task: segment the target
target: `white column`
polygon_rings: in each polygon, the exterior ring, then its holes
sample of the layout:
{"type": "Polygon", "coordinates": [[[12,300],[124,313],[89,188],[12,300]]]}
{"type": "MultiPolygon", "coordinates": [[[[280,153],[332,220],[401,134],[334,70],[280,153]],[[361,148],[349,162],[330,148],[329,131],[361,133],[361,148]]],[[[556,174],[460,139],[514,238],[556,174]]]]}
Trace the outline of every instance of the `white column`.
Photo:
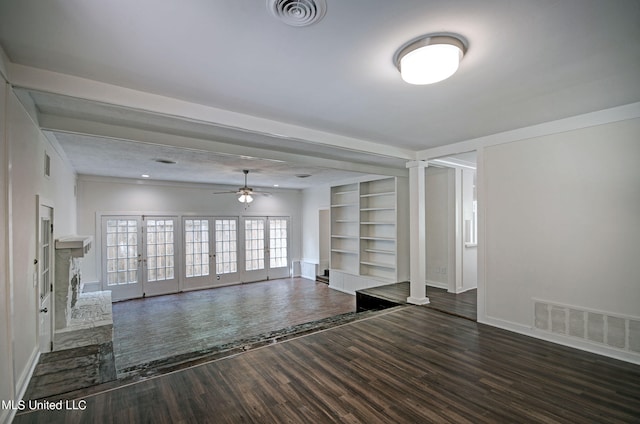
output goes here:
{"type": "Polygon", "coordinates": [[[426,294],[426,226],[425,211],[426,207],[425,200],[426,195],[425,188],[426,181],[425,172],[427,165],[426,161],[412,161],[405,164],[409,170],[409,188],[410,226],[411,230],[410,235],[410,295],[407,299],[408,303],[419,305],[428,304],[429,300],[426,294]]]}

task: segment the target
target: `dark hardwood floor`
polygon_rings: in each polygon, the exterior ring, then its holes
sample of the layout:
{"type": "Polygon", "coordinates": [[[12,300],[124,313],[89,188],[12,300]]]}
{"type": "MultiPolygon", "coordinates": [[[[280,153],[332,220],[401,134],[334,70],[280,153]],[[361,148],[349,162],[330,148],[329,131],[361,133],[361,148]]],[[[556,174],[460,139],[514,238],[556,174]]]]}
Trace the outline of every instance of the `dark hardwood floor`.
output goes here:
{"type": "Polygon", "coordinates": [[[14,423],[109,423],[113,422],[194,423],[280,423],[284,422],[441,423],[628,423],[640,421],[640,366],[619,361],[527,337],[419,306],[406,306],[373,313],[367,318],[195,367],[87,397],[85,410],[39,411],[18,415],[14,423]]]}
{"type": "MultiPolygon", "coordinates": [[[[444,289],[428,287],[427,293],[430,303],[425,306],[439,311],[475,321],[477,320],[477,289],[469,290],[460,294],[450,293],[444,289]]],[[[407,304],[407,298],[410,292],[410,282],[401,282],[393,284],[381,286],[360,290],[357,292],[363,295],[380,299],[393,304],[403,305],[407,304]]]]}
{"type": "Polygon", "coordinates": [[[458,294],[450,293],[444,289],[429,287],[427,289],[427,295],[430,301],[427,307],[446,313],[475,321],[477,320],[477,289],[469,290],[458,294]]]}
{"type": "Polygon", "coordinates": [[[316,320],[355,311],[355,301],[353,296],[329,289],[327,285],[300,278],[288,278],[177,294],[115,303],[113,307],[114,327],[114,352],[117,373],[121,376],[143,364],[228,343],[316,320]]]}
{"type": "Polygon", "coordinates": [[[356,319],[354,297],[328,288],[326,284],[298,278],[289,278],[122,302],[113,304],[114,328],[114,342],[104,346],[91,346],[66,350],[42,355],[24,397],[25,400],[58,399],[68,395],[85,395],[107,388],[112,388],[151,376],[169,372],[213,359],[235,354],[281,340],[336,325],[356,319]]]}

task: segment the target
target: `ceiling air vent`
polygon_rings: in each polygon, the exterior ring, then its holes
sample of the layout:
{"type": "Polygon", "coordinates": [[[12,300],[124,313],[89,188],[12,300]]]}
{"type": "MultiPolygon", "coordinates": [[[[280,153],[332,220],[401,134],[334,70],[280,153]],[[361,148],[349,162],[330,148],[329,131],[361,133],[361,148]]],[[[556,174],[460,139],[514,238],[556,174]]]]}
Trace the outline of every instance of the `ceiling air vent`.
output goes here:
{"type": "Polygon", "coordinates": [[[267,0],[267,7],[272,14],[286,24],[292,26],[308,26],[322,19],[326,11],[326,4],[325,0],[267,0]]]}

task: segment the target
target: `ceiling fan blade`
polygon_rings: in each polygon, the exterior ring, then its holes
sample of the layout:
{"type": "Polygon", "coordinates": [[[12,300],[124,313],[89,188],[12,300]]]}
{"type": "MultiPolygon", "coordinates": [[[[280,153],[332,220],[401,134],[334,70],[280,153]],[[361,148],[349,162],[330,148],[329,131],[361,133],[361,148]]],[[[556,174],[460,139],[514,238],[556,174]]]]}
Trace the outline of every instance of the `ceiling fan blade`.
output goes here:
{"type": "Polygon", "coordinates": [[[238,192],[234,191],[225,191],[223,192],[217,192],[211,193],[215,195],[222,194],[239,194],[238,192]]]}

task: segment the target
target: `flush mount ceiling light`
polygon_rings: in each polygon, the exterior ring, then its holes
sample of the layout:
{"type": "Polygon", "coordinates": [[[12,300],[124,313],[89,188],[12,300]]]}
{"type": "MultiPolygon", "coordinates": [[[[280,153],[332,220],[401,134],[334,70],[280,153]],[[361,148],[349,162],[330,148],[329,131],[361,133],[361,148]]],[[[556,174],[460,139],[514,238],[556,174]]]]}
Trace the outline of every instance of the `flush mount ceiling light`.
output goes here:
{"type": "Polygon", "coordinates": [[[414,40],[403,47],[394,55],[394,62],[401,74],[402,79],[408,83],[418,85],[432,84],[448,78],[455,73],[466,50],[464,42],[460,38],[449,35],[427,35],[414,40]]]}

